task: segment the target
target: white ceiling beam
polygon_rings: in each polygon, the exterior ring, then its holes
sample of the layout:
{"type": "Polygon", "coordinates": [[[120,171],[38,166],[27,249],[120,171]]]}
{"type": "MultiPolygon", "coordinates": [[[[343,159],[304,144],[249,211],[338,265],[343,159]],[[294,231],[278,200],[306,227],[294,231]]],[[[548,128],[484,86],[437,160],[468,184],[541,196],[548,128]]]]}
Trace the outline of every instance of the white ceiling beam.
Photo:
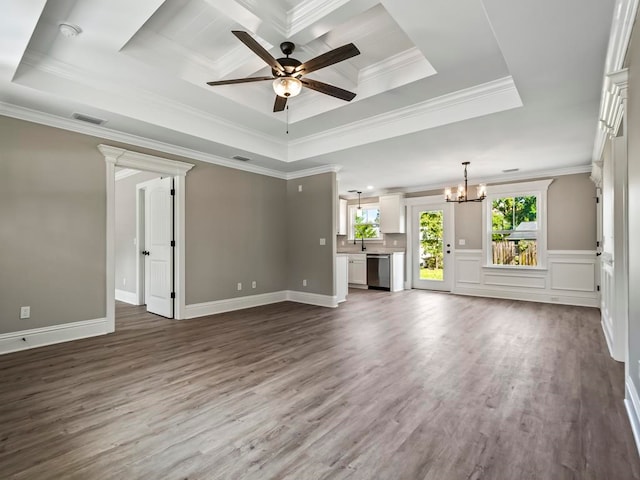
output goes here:
{"type": "Polygon", "coordinates": [[[70,23],[78,25],[83,29],[82,37],[87,41],[115,51],[120,51],[143,26],[166,0],[137,0],[133,2],[129,0],[110,0],[107,8],[102,0],[83,0],[76,3],[65,20],[70,23]]]}
{"type": "Polygon", "coordinates": [[[47,0],[5,0],[2,6],[2,15],[0,15],[0,57],[0,81],[12,81],[45,6],[47,0]]]}

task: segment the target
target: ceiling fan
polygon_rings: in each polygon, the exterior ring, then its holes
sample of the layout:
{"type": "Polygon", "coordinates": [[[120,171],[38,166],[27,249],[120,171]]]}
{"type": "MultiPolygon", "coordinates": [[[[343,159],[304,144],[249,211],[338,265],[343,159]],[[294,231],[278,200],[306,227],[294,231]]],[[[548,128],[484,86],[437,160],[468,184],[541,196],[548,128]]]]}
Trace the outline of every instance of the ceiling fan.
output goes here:
{"type": "Polygon", "coordinates": [[[281,50],[286,57],[276,59],[248,33],[244,31],[231,31],[235,36],[272,68],[272,76],[253,77],[238,79],[206,82],[211,86],[236,84],[260,81],[273,80],[273,87],[276,94],[273,112],[284,111],[288,98],[299,94],[303,86],[319,92],[328,95],[350,102],[357,94],[332,85],[304,77],[308,74],[319,69],[344,61],[361,53],[352,42],[327,52],[303,63],[296,59],[289,57],[295,49],[294,43],[286,41],[280,44],[281,50]]]}

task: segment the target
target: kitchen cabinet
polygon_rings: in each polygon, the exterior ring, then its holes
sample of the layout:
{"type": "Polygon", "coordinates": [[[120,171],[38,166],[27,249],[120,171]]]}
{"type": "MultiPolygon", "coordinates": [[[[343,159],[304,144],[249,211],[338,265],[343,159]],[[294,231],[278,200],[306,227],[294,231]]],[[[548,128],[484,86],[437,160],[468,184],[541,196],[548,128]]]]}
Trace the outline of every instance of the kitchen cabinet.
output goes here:
{"type": "Polygon", "coordinates": [[[336,293],[337,303],[345,302],[348,291],[348,261],[349,259],[347,254],[336,254],[335,277],[336,293]]]}
{"type": "Polygon", "coordinates": [[[404,281],[405,259],[405,252],[396,252],[391,255],[391,285],[390,290],[393,292],[401,291],[404,290],[404,281]]]}
{"type": "Polygon", "coordinates": [[[340,198],[338,200],[337,225],[337,235],[348,235],[348,223],[347,200],[340,198]]]}
{"type": "Polygon", "coordinates": [[[366,254],[350,254],[348,257],[348,280],[350,285],[361,285],[366,289],[367,281],[367,273],[366,254]]]}
{"type": "Polygon", "coordinates": [[[379,196],[380,222],[380,231],[383,233],[406,233],[405,208],[403,194],[389,194],[379,196]]]}

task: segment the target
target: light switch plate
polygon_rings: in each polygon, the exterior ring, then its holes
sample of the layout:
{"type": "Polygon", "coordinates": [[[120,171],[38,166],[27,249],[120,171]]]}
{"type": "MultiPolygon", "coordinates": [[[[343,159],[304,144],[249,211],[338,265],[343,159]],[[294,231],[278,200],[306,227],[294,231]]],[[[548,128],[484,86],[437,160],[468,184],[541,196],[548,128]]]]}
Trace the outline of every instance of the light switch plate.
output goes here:
{"type": "Polygon", "coordinates": [[[326,245],[326,239],[324,238],[320,238],[319,241],[320,245],[326,245]]]}
{"type": "Polygon", "coordinates": [[[30,318],[30,306],[22,306],[20,309],[20,319],[26,319],[30,318]]]}
{"type": "Polygon", "coordinates": [[[460,243],[458,244],[462,246],[466,245],[466,240],[464,239],[459,239],[458,243],[460,243]]]}

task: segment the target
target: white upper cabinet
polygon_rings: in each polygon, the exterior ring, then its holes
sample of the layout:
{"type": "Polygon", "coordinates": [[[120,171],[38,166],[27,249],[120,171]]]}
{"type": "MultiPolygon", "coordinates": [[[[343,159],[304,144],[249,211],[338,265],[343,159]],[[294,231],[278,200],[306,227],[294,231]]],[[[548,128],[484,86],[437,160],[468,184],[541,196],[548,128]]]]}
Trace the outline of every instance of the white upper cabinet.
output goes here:
{"type": "Polygon", "coordinates": [[[380,220],[380,231],[383,233],[405,233],[406,231],[405,211],[403,194],[391,194],[387,195],[383,195],[379,197],[380,220]]]}

